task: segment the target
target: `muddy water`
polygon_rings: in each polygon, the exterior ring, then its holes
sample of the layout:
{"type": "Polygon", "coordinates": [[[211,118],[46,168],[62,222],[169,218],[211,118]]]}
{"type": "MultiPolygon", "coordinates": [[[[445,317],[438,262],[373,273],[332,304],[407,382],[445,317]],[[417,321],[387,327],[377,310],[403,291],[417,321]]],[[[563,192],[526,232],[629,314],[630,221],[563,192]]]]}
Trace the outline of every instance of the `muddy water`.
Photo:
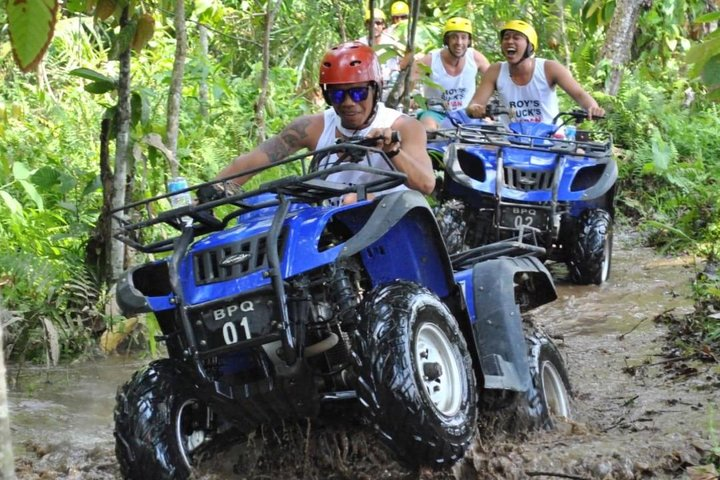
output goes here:
{"type": "MultiPolygon", "coordinates": [[[[552,478],[556,474],[568,478],[683,478],[689,465],[696,465],[712,443],[708,440],[711,418],[720,427],[717,387],[720,382],[720,373],[705,365],[699,375],[680,377],[666,370],[660,352],[664,330],[651,320],[663,311],[689,309],[688,281],[694,274],[692,259],[666,259],[635,245],[630,237],[617,240],[611,280],[603,286],[581,287],[567,284],[564,268],[552,268],[558,282],[559,300],[537,311],[533,318],[557,338],[567,362],[575,394],[573,422],[562,424],[558,431],[509,437],[501,435],[479,440],[465,459],[452,470],[455,477],[466,479],[552,478]]],[[[112,415],[115,391],[145,361],[120,357],[110,357],[50,370],[32,368],[10,369],[12,434],[19,478],[115,479],[120,477],[113,456],[112,415]]],[[[378,478],[351,468],[341,478],[378,478]]],[[[401,478],[391,474],[395,467],[384,470],[383,478],[401,478]]],[[[402,478],[419,478],[411,473],[402,478]]]]}
{"type": "Polygon", "coordinates": [[[692,258],[662,258],[650,250],[634,246],[632,238],[617,239],[611,280],[602,286],[576,286],[568,283],[563,268],[551,268],[558,283],[559,300],[536,311],[534,317],[557,341],[566,360],[574,393],[573,421],[560,426],[557,432],[532,434],[520,441],[516,438],[481,439],[475,446],[474,451],[455,472],[464,478],[551,478],[564,475],[569,478],[627,479],[640,478],[688,478],[688,467],[699,464],[711,445],[711,425],[720,426],[720,370],[718,366],[700,365],[698,374],[682,376],[667,367],[682,365],[682,361],[669,362],[661,353],[665,329],[652,320],[657,314],[671,311],[679,313],[692,311],[688,297],[691,280],[699,267],[692,258]]]}

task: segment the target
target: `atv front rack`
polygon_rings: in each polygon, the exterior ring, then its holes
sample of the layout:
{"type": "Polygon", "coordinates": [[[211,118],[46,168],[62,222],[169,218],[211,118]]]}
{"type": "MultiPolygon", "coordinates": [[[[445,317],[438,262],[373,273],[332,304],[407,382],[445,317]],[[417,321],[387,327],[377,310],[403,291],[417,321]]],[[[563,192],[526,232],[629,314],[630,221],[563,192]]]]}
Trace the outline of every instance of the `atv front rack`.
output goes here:
{"type": "Polygon", "coordinates": [[[245,171],[223,179],[199,184],[173,192],[130,203],[110,212],[119,227],[112,236],[139,251],[146,253],[154,253],[170,251],[186,225],[191,225],[195,237],[227,228],[231,221],[248,212],[279,206],[282,198],[287,202],[318,204],[353,192],[360,201],[367,199],[367,194],[388,190],[406,182],[406,174],[396,170],[388,160],[391,170],[380,169],[360,163],[337,163],[322,170],[313,170],[317,158],[328,156],[334,153],[353,151],[383,153],[378,149],[352,143],[345,143],[293,156],[267,166],[245,171]],[[302,174],[289,176],[266,182],[254,190],[235,194],[201,204],[197,203],[172,209],[166,209],[171,197],[188,193],[195,197],[199,189],[211,185],[221,185],[236,178],[275,168],[294,162],[300,162],[302,174]],[[350,171],[370,173],[373,179],[361,184],[351,185],[327,179],[335,173],[350,171]],[[213,214],[213,209],[224,205],[232,205],[235,209],[219,218],[213,214]],[[160,229],[151,239],[145,230],[167,224],[171,229],[160,229]],[[307,162],[312,156],[313,160],[308,169],[307,162]]]}
{"type": "Polygon", "coordinates": [[[541,150],[563,154],[580,155],[595,158],[609,157],[612,153],[612,136],[609,132],[579,130],[576,134],[576,138],[572,140],[568,139],[517,133],[500,124],[470,125],[459,124],[456,128],[439,130],[434,132],[435,138],[441,137],[469,144],[484,144],[497,147],[510,147],[531,150],[541,150]]]}

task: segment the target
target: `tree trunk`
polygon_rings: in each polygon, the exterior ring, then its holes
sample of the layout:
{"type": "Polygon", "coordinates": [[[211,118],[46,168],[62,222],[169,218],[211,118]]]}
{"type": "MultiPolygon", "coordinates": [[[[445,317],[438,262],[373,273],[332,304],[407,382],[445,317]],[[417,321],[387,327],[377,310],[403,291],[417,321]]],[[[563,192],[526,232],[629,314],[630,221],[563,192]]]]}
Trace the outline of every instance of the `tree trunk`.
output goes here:
{"type": "MultiPolygon", "coordinates": [[[[120,208],[125,204],[128,173],[128,160],[130,149],[131,94],[130,87],[130,64],[131,56],[129,48],[119,55],[118,101],[117,118],[117,131],[114,174],[113,178],[112,209],[120,208]]],[[[110,248],[109,258],[110,264],[111,281],[117,279],[124,269],[125,245],[118,240],[112,239],[108,244],[110,248]]],[[[128,21],[128,7],[125,7],[122,12],[120,21],[121,29],[127,27],[128,21]]]]}
{"type": "Polygon", "coordinates": [[[565,9],[564,0],[558,0],[557,4],[559,19],[560,34],[565,58],[565,65],[569,67],[571,63],[571,56],[570,49],[568,43],[566,24],[565,17],[565,9]]]}
{"type": "Polygon", "coordinates": [[[409,61],[406,67],[404,82],[403,99],[402,103],[404,107],[404,111],[407,112],[410,110],[412,83],[413,84],[412,74],[414,59],[414,44],[418,21],[419,21],[419,12],[420,8],[419,4],[419,0],[412,0],[411,5],[411,12],[409,28],[407,34],[406,55],[409,55],[409,61]]]}
{"type": "Polygon", "coordinates": [[[621,83],[624,66],[629,59],[633,40],[641,7],[645,0],[617,0],[615,10],[606,37],[605,43],[601,51],[601,59],[608,60],[611,66],[611,70],[605,85],[605,92],[611,95],[617,94],[621,83]]]}
{"type": "Polygon", "coordinates": [[[14,471],[14,464],[9,417],[9,410],[7,398],[6,370],[4,360],[3,335],[3,326],[5,323],[5,310],[0,305],[0,335],[0,479],[11,480],[15,478],[14,471]]]}
{"type": "Polygon", "coordinates": [[[108,246],[112,237],[112,220],[110,213],[112,202],[113,181],[112,170],[110,166],[110,155],[109,151],[111,122],[110,118],[104,118],[101,122],[100,145],[100,177],[103,195],[103,200],[101,212],[85,247],[85,264],[91,271],[95,272],[98,279],[108,285],[112,280],[110,273],[110,267],[108,246]]]}
{"type": "Polygon", "coordinates": [[[209,114],[208,85],[207,81],[208,77],[208,67],[209,63],[208,52],[208,33],[207,29],[204,25],[199,24],[198,28],[199,42],[202,65],[200,82],[199,87],[199,109],[200,115],[206,122],[209,114]]]}
{"type": "Polygon", "coordinates": [[[255,105],[255,119],[258,130],[257,137],[259,143],[263,142],[266,137],[265,110],[265,106],[267,102],[270,55],[270,38],[275,16],[280,5],[280,2],[276,0],[270,0],[267,4],[267,8],[265,18],[265,25],[262,51],[263,59],[263,65],[261,73],[261,90],[255,105]]]}
{"type": "Polygon", "coordinates": [[[179,124],[179,118],[182,95],[182,87],[187,48],[187,40],[185,16],[184,0],[176,0],[175,7],[174,22],[176,42],[176,48],[170,87],[168,96],[167,113],[167,135],[165,143],[168,149],[172,154],[170,160],[170,169],[171,177],[176,177],[179,172],[179,163],[177,157],[177,144],[179,124]]]}

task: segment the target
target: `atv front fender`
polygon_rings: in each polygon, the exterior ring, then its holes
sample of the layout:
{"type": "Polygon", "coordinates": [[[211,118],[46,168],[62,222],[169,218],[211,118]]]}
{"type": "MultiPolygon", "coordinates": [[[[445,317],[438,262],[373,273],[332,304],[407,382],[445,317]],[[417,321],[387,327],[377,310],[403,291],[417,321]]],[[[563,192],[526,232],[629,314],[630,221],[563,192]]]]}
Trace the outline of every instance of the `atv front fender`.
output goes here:
{"type": "Polygon", "coordinates": [[[530,388],[531,384],[520,304],[524,311],[549,302],[558,298],[551,275],[539,259],[532,257],[502,257],[477,263],[472,269],[474,310],[477,318],[473,325],[473,334],[486,389],[501,389],[522,392],[530,388]]]}
{"type": "Polygon", "coordinates": [[[388,194],[376,200],[377,204],[369,218],[364,218],[361,228],[345,242],[338,257],[339,259],[348,258],[359,253],[363,255],[364,265],[374,285],[379,285],[397,279],[402,279],[415,282],[428,288],[444,299],[456,287],[449,257],[435,218],[425,198],[418,192],[412,189],[388,194]]]}
{"type": "Polygon", "coordinates": [[[164,261],[159,261],[138,266],[125,272],[119,277],[116,287],[116,303],[124,316],[129,317],[142,313],[154,312],[176,308],[171,300],[173,296],[169,282],[168,263],[164,261]]]}

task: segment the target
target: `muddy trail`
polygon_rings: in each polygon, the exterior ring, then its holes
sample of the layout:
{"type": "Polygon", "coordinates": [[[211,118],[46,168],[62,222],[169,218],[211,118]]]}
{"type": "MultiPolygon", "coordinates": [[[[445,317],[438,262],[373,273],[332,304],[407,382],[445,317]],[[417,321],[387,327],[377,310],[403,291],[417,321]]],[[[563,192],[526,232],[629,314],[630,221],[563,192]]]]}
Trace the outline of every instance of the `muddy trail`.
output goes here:
{"type": "MultiPolygon", "coordinates": [[[[466,456],[450,472],[411,472],[394,462],[378,444],[374,434],[361,425],[333,422],[287,425],[284,429],[261,432],[250,441],[203,463],[199,479],[237,478],[441,479],[476,479],[573,478],[578,479],[701,478],[698,467],[712,448],[719,448],[720,404],[720,370],[716,363],[694,364],[680,357],[669,357],[664,349],[666,328],[653,320],[665,311],[681,314],[692,309],[688,285],[699,267],[690,259],[665,258],[639,246],[628,236],[616,240],[611,281],[602,286],[581,287],[568,284],[563,267],[553,268],[560,299],[534,312],[533,318],[556,339],[567,362],[574,395],[572,422],[562,423],[556,431],[503,433],[496,422],[482,423],[480,436],[466,456]]],[[[10,410],[18,478],[25,479],[120,479],[114,456],[112,413],[116,388],[147,360],[115,355],[51,370],[9,366],[10,410]]]]}

